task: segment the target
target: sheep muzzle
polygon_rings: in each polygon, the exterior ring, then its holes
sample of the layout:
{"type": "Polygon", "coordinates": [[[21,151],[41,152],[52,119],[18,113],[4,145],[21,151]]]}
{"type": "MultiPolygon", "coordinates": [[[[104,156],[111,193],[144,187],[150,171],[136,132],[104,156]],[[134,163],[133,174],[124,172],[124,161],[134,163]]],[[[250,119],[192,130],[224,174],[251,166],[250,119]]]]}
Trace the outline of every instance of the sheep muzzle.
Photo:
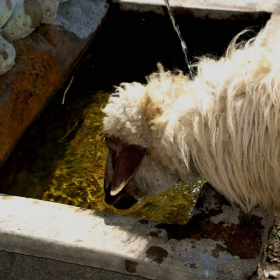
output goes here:
{"type": "Polygon", "coordinates": [[[141,146],[137,145],[126,145],[118,139],[114,137],[108,137],[110,138],[105,138],[108,149],[105,171],[104,179],[104,183],[105,201],[110,204],[111,204],[117,208],[124,209],[130,208],[137,200],[138,195],[136,195],[139,191],[136,186],[129,185],[130,182],[140,165],[145,154],[146,149],[141,146]]]}

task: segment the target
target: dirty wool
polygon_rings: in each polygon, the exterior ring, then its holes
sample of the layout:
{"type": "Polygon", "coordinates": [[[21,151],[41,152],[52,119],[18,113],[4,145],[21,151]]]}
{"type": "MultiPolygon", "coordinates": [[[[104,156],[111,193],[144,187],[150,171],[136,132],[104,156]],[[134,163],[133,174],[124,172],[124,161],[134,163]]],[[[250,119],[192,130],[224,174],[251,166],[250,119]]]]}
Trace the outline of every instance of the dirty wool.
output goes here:
{"type": "MultiPolygon", "coordinates": [[[[191,184],[199,178],[204,178],[233,204],[240,206],[247,213],[255,206],[259,206],[268,211],[280,210],[280,20],[273,20],[254,38],[244,43],[236,43],[241,34],[235,37],[222,58],[201,57],[196,64],[197,74],[192,81],[180,71],[165,71],[160,64],[158,71],[148,76],[146,85],[135,82],[121,84],[111,96],[108,104],[103,110],[106,115],[104,119],[104,131],[109,142],[117,139],[120,151],[116,158],[129,146],[143,147],[144,153],[139,163],[126,179],[111,183],[112,179],[120,175],[115,173],[114,167],[110,167],[107,176],[111,189],[111,195],[116,195],[125,188],[134,189],[131,194],[135,193],[136,187],[142,194],[154,194],[169,188],[179,180],[191,184]]],[[[106,163],[112,165],[112,159],[109,155],[106,163]]]]}

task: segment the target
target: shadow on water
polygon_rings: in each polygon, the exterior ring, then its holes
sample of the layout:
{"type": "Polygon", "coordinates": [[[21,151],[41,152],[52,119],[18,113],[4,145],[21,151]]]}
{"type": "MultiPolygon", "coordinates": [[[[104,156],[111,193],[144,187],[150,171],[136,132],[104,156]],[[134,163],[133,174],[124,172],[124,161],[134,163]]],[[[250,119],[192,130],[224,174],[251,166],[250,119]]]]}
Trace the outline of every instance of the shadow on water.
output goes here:
{"type": "MultiPolygon", "coordinates": [[[[167,70],[178,69],[185,70],[186,66],[179,41],[168,16],[163,16],[152,13],[120,12],[117,6],[111,5],[107,18],[98,34],[78,64],[64,84],[53,97],[40,116],[36,119],[0,170],[0,192],[27,197],[47,200],[107,211],[113,211],[102,204],[101,200],[103,195],[102,188],[94,191],[92,186],[102,186],[105,146],[102,140],[102,114],[100,114],[100,104],[105,104],[108,95],[118,83],[136,81],[145,82],[145,76],[156,70],[156,63],[161,62],[167,70]],[[67,174],[86,170],[84,178],[73,178],[73,188],[67,188],[67,184],[62,183],[58,186],[57,178],[62,176],[64,166],[67,174]],[[73,164],[72,159],[67,159],[69,149],[78,162],[81,154],[87,154],[86,165],[73,164]],[[87,125],[91,127],[92,135],[77,137],[78,132],[87,125]],[[65,105],[62,105],[63,94],[74,74],[74,78],[66,97],[65,105]],[[100,174],[92,176],[92,165],[96,165],[99,170],[100,174]],[[95,114],[99,114],[98,122],[91,118],[95,114]],[[99,140],[94,144],[89,143],[93,138],[99,140]],[[91,153],[95,153],[96,158],[92,161],[91,153]],[[100,156],[99,150],[104,151],[100,156]],[[90,117],[86,119],[85,114],[90,117]]],[[[187,16],[178,11],[175,16],[188,47],[190,60],[203,54],[220,55],[224,52],[228,44],[235,35],[245,28],[252,27],[257,32],[266,22],[269,18],[269,14],[237,14],[235,18],[215,20],[207,18],[201,19],[195,18],[190,11],[187,16]]],[[[172,210],[174,218],[168,221],[181,223],[186,221],[179,220],[175,217],[186,217],[186,207],[177,202],[180,206],[172,210]]],[[[145,201],[145,206],[148,212],[156,212],[152,201],[145,201]]],[[[151,218],[150,214],[146,213],[143,218],[151,218]]],[[[132,211],[128,214],[138,215],[132,211]]],[[[175,190],[174,196],[178,195],[175,190]]]]}

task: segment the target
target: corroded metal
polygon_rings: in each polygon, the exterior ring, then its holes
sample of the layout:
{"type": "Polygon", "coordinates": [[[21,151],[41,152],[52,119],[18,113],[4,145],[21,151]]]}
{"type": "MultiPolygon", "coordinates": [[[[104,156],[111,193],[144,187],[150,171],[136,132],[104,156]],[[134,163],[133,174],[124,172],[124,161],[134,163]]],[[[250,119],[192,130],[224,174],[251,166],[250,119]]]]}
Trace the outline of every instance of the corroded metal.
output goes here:
{"type": "MultiPolygon", "coordinates": [[[[68,11],[72,5],[75,9],[80,4],[80,11],[87,11],[94,8],[96,12],[93,17],[87,17],[88,27],[83,26],[83,19],[80,23],[75,16],[76,30],[82,29],[83,38],[67,28],[71,23],[72,18],[67,19],[62,12],[63,21],[59,21],[54,24],[41,26],[27,38],[14,42],[14,46],[17,54],[16,63],[12,70],[0,77],[0,143],[1,147],[0,156],[0,166],[7,157],[22,134],[42,109],[50,97],[55,93],[88,45],[99,27],[103,18],[107,12],[106,1],[101,0],[97,1],[71,1],[62,5],[68,5],[68,11]]],[[[79,16],[84,19],[84,14],[80,12],[79,16]]],[[[60,18],[60,11],[57,18],[60,18]]]]}

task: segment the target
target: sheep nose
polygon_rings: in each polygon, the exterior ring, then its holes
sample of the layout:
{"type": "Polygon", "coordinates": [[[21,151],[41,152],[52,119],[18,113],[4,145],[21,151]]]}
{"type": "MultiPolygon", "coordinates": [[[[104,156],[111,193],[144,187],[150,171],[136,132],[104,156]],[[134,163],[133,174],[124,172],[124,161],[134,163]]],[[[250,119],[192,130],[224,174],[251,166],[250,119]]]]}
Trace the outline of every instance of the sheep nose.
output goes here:
{"type": "Polygon", "coordinates": [[[104,181],[104,186],[105,198],[105,202],[119,209],[128,209],[134,205],[137,201],[134,197],[127,194],[126,192],[122,191],[118,194],[115,196],[113,196],[110,194],[111,190],[111,181],[110,184],[106,184],[105,179],[104,181]]]}
{"type": "Polygon", "coordinates": [[[113,203],[116,198],[116,197],[111,196],[110,191],[111,193],[111,182],[108,186],[104,180],[104,186],[105,200],[107,203],[113,205],[113,203]]]}
{"type": "Polygon", "coordinates": [[[108,183],[104,178],[103,185],[103,189],[106,195],[109,194],[110,194],[111,188],[111,181],[108,185],[108,183]]]}

